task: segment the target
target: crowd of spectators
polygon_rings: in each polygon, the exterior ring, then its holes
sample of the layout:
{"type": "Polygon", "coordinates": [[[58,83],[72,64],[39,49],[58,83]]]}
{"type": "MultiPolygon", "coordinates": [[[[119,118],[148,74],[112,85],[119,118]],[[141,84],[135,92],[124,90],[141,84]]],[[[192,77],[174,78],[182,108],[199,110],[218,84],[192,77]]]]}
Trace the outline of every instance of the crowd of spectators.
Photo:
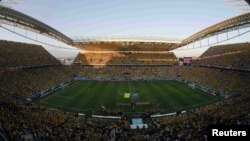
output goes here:
{"type": "Polygon", "coordinates": [[[19,70],[4,72],[0,74],[0,93],[17,93],[18,95],[25,96],[31,95],[33,93],[42,89],[50,87],[58,83],[66,81],[69,81],[74,73],[72,68],[71,67],[63,66],[49,66],[51,67],[41,68],[23,69],[19,70]]]}
{"type": "MultiPolygon", "coordinates": [[[[212,68],[207,68],[196,66],[135,66],[104,66],[97,68],[93,66],[88,66],[76,65],[68,66],[54,65],[56,66],[38,67],[6,71],[0,72],[0,140],[30,141],[37,140],[46,140],[50,141],[63,140],[88,140],[98,141],[96,140],[123,141],[129,140],[136,141],[156,141],[163,140],[194,141],[207,140],[207,126],[210,124],[249,125],[250,121],[250,94],[250,86],[249,84],[250,76],[249,72],[243,72],[235,70],[227,70],[212,68]],[[112,78],[114,79],[125,78],[129,80],[136,78],[145,79],[171,77],[176,77],[195,82],[219,91],[229,94],[240,93],[240,97],[231,97],[227,99],[222,98],[216,103],[188,111],[184,114],[180,114],[159,118],[150,118],[147,113],[137,115],[143,118],[144,123],[148,124],[148,129],[130,129],[130,118],[128,118],[120,111],[101,111],[105,114],[116,113],[124,118],[118,120],[93,118],[82,116],[76,113],[68,112],[53,108],[43,106],[33,101],[29,101],[13,99],[10,95],[12,93],[18,93],[19,95],[26,96],[40,90],[54,85],[61,82],[71,79],[74,73],[90,79],[99,78],[103,79],[112,78]]],[[[21,48],[12,48],[15,52],[13,58],[9,58],[8,55],[0,56],[5,61],[1,61],[0,65],[4,67],[6,63],[12,65],[6,65],[9,67],[21,65],[47,64],[52,62],[56,59],[46,59],[51,57],[48,53],[37,55],[38,50],[29,53],[28,58],[26,52],[33,47],[28,49],[21,46],[29,46],[25,44],[12,43],[21,48]],[[20,62],[11,60],[18,58],[20,53],[21,54],[19,59],[26,58],[20,62]]],[[[228,66],[227,62],[223,65],[228,66]]],[[[6,48],[0,50],[6,51],[6,48]]],[[[145,58],[149,57],[145,54],[145,58]]],[[[2,44],[6,41],[1,41],[2,44]]]]}
{"type": "Polygon", "coordinates": [[[8,41],[0,40],[0,70],[12,67],[27,66],[32,66],[41,65],[52,64],[56,65],[60,64],[60,62],[46,51],[42,46],[31,44],[21,43],[8,41]]]}
{"type": "Polygon", "coordinates": [[[176,72],[174,67],[168,66],[103,66],[99,67],[91,66],[77,66],[79,67],[75,67],[75,69],[78,69],[79,74],[84,77],[90,79],[97,79],[95,78],[104,79],[115,79],[119,80],[120,79],[124,80],[125,79],[129,80],[136,79],[148,79],[165,78],[171,76],[176,76],[176,72]]]}
{"type": "Polygon", "coordinates": [[[196,141],[207,140],[207,128],[208,124],[212,124],[216,125],[220,124],[233,125],[231,124],[240,125],[249,125],[250,119],[249,109],[250,103],[249,105],[250,95],[243,95],[242,97],[232,98],[220,101],[216,104],[210,105],[193,110],[183,114],[179,114],[167,117],[155,118],[144,117],[144,115],[140,115],[148,125],[148,129],[136,129],[134,130],[130,129],[130,120],[125,118],[119,119],[109,119],[89,118],[72,113],[62,111],[57,109],[49,108],[33,103],[22,101],[18,101],[1,96],[0,105],[0,134],[9,140],[25,141],[40,140],[46,140],[50,141],[61,140],[90,140],[94,141],[99,140],[111,140],[123,141],[130,140],[138,141],[151,140],[155,141],[162,140],[196,141]]]}
{"type": "Polygon", "coordinates": [[[250,58],[249,60],[250,52],[250,43],[238,43],[240,44],[235,44],[223,45],[215,46],[210,48],[204,53],[196,60],[194,62],[195,64],[202,65],[206,65],[224,67],[228,68],[245,69],[250,69],[250,58]]]}
{"type": "Polygon", "coordinates": [[[102,42],[96,43],[92,42],[94,43],[76,44],[76,45],[79,49],[89,51],[168,51],[174,49],[178,46],[178,44],[172,43],[124,43],[120,42],[112,43],[108,43],[102,42]]]}
{"type": "Polygon", "coordinates": [[[72,79],[73,69],[70,67],[65,66],[61,66],[59,61],[50,54],[41,46],[30,44],[15,42],[0,40],[0,94],[11,94],[15,93],[21,96],[25,96],[30,95],[35,92],[40,90],[54,85],[60,82],[67,81],[72,79]]]}
{"type": "Polygon", "coordinates": [[[163,53],[159,52],[155,53],[151,52],[125,52],[127,53],[121,52],[85,52],[87,53],[79,54],[75,60],[75,63],[79,63],[82,65],[172,65],[175,61],[176,63],[177,59],[173,52],[167,52],[163,53]]]}
{"type": "Polygon", "coordinates": [[[225,70],[213,68],[199,67],[188,67],[184,66],[179,68],[179,73],[183,79],[196,82],[202,85],[209,87],[214,90],[216,90],[219,92],[223,92],[223,93],[231,95],[236,94],[249,94],[250,90],[249,79],[250,81],[250,74],[249,72],[245,72],[230,70],[225,70]]]}

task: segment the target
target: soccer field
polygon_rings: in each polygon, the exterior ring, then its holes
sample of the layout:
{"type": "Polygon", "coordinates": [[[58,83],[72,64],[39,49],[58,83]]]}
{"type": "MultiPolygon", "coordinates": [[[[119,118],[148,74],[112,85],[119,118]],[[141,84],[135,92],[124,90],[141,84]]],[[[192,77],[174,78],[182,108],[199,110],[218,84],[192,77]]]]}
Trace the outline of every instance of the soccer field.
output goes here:
{"type": "Polygon", "coordinates": [[[147,109],[155,107],[160,105],[161,108],[166,110],[166,112],[171,112],[191,109],[213,103],[217,101],[216,97],[199,90],[197,90],[187,86],[187,84],[176,81],[171,80],[159,81],[103,81],[85,80],[83,81],[77,81],[73,83],[73,84],[51,94],[39,100],[39,102],[43,104],[48,106],[55,107],[69,111],[79,112],[83,113],[87,113],[92,110],[99,110],[103,105],[106,109],[117,110],[121,110],[126,113],[129,113],[133,111],[131,103],[135,103],[134,111],[139,112],[143,112],[147,109]]]}

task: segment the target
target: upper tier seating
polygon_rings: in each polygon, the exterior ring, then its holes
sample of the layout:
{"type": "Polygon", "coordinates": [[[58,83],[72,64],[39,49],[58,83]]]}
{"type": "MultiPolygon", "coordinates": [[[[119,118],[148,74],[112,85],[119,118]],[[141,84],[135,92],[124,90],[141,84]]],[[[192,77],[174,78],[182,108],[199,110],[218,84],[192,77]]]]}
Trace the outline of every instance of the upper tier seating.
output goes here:
{"type": "Polygon", "coordinates": [[[60,62],[45,50],[42,46],[31,44],[20,43],[16,42],[6,41],[0,40],[0,68],[5,68],[23,66],[33,66],[37,65],[56,64],[60,64],[60,62]]]}
{"type": "Polygon", "coordinates": [[[169,51],[176,48],[177,46],[177,44],[173,43],[137,43],[132,43],[128,44],[124,43],[105,43],[101,42],[103,43],[92,43],[82,44],[74,45],[80,49],[88,51],[169,51]]]}
{"type": "Polygon", "coordinates": [[[204,65],[218,66],[225,67],[240,69],[250,69],[250,58],[249,60],[250,54],[250,43],[242,43],[238,44],[223,45],[212,47],[210,48],[198,58],[195,62],[195,64],[204,65]]]}
{"type": "Polygon", "coordinates": [[[76,63],[80,63],[84,65],[96,65],[100,64],[117,65],[125,64],[142,65],[166,65],[171,64],[177,60],[176,56],[171,52],[163,53],[152,53],[134,52],[124,53],[118,52],[114,52],[110,53],[106,52],[87,52],[83,54],[79,54],[75,60],[76,63]]]}

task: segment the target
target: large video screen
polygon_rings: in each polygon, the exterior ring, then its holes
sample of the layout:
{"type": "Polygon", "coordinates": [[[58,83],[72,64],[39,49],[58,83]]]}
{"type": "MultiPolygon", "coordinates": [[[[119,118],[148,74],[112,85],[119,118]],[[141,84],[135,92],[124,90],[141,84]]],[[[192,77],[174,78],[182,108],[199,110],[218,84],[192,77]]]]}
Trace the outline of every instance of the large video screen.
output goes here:
{"type": "Polygon", "coordinates": [[[183,64],[186,65],[191,65],[192,63],[192,57],[184,57],[183,60],[183,64]]]}

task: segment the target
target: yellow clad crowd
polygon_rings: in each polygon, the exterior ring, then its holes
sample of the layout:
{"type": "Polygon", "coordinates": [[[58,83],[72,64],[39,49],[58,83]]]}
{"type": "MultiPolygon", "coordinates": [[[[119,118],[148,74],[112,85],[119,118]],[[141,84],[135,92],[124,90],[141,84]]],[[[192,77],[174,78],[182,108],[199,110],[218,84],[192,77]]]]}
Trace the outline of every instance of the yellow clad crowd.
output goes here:
{"type": "MultiPolygon", "coordinates": [[[[41,47],[34,45],[3,41],[0,41],[0,69],[0,140],[31,141],[35,140],[40,141],[44,140],[53,141],[59,140],[94,141],[100,140],[107,141],[124,141],[128,140],[135,141],[158,141],[162,140],[177,141],[194,141],[207,140],[207,136],[206,129],[208,124],[226,124],[249,125],[250,114],[250,94],[250,84],[249,86],[250,74],[248,71],[241,71],[226,69],[219,69],[206,67],[192,66],[180,66],[176,64],[169,66],[90,66],[86,66],[77,64],[69,66],[65,66],[59,65],[59,62],[41,47]],[[215,104],[191,110],[186,113],[172,116],[154,119],[148,117],[146,113],[140,115],[148,125],[148,129],[130,129],[130,120],[125,117],[118,120],[107,119],[87,118],[76,113],[71,113],[56,109],[43,106],[31,101],[13,99],[9,94],[16,93],[21,96],[28,96],[35,92],[52,86],[58,83],[72,80],[72,76],[76,74],[89,79],[94,79],[98,78],[105,79],[125,79],[130,80],[135,78],[142,79],[154,79],[176,77],[203,85],[217,91],[232,95],[236,93],[242,95],[238,97],[233,97],[226,99],[221,98],[221,100],[215,104]],[[8,70],[5,69],[9,67],[16,67],[18,66],[34,66],[26,69],[21,68],[8,70]],[[53,64],[52,66],[37,66],[38,65],[53,64]]],[[[249,67],[248,58],[241,54],[238,59],[243,61],[232,61],[233,63],[225,61],[218,62],[216,56],[207,62],[202,59],[194,62],[196,64],[222,65],[226,67],[231,66],[244,69],[249,67]],[[212,64],[211,61],[214,62],[221,64],[212,64]],[[236,64],[236,62],[244,62],[241,64],[236,64]]],[[[211,48],[202,57],[210,55],[222,54],[226,52],[233,52],[238,44],[218,49],[211,48]]],[[[148,55],[138,54],[135,56],[130,54],[126,61],[133,62],[133,58],[145,58],[153,58],[153,54],[148,55]]],[[[238,48],[242,48],[244,51],[250,48],[245,45],[239,44],[238,48]]],[[[95,54],[91,54],[92,57],[86,57],[89,62],[93,58],[99,58],[95,54]]],[[[164,58],[164,55],[158,58],[164,58]]],[[[237,57],[231,57],[236,59],[237,57]]]]}

